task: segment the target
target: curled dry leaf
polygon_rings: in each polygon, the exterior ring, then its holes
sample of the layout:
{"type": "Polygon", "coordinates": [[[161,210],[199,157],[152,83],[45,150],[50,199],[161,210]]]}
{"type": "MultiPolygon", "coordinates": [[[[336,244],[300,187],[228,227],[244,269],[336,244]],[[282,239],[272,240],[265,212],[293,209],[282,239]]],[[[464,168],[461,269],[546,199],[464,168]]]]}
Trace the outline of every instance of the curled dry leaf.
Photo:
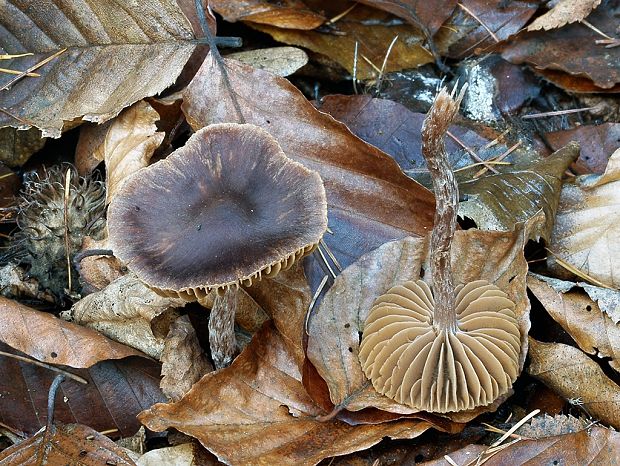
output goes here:
{"type": "MultiPolygon", "coordinates": [[[[418,279],[423,268],[428,270],[427,259],[428,249],[423,240],[410,238],[386,244],[366,255],[339,275],[310,320],[307,353],[308,357],[328,386],[332,403],[338,407],[353,411],[374,407],[391,412],[408,414],[416,411],[412,408],[399,404],[376,392],[363,373],[358,357],[360,336],[367,316],[375,299],[393,286],[406,280],[418,279]]],[[[525,281],[527,270],[527,264],[523,255],[523,249],[531,230],[543,219],[540,214],[526,224],[519,224],[514,232],[485,232],[477,230],[457,231],[452,246],[452,266],[455,284],[466,283],[481,279],[487,280],[502,289],[516,305],[515,311],[521,332],[522,343],[519,365],[522,369],[527,349],[527,335],[529,328],[529,302],[526,296],[525,281]]],[[[495,409],[502,397],[493,404],[461,413],[449,413],[450,419],[457,422],[467,422],[483,412],[495,409]]]]}
{"type": "MultiPolygon", "coordinates": [[[[224,60],[233,91],[236,95],[245,121],[262,127],[274,136],[287,156],[318,172],[324,182],[327,195],[329,226],[334,235],[326,234],[324,239],[344,267],[363,254],[389,240],[413,235],[422,236],[431,230],[434,210],[434,198],[430,192],[406,176],[389,156],[354,136],[344,125],[314,108],[297,89],[284,79],[231,60],[224,60]]],[[[200,71],[185,91],[183,109],[194,130],[210,124],[234,121],[238,118],[230,93],[212,56],[208,56],[200,71]]],[[[317,285],[326,273],[315,260],[311,265],[308,277],[311,283],[317,285]]]]}
{"type": "Polygon", "coordinates": [[[255,68],[266,70],[278,76],[289,76],[308,63],[308,56],[303,50],[293,47],[274,47],[270,48],[260,49],[227,54],[227,58],[236,60],[249,65],[255,68]]]}
{"type": "Polygon", "coordinates": [[[597,363],[580,350],[571,346],[557,343],[543,343],[530,338],[530,362],[528,373],[540,380],[567,400],[574,400],[588,415],[616,428],[620,427],[620,387],[607,377],[597,363]]]}
{"type": "Polygon", "coordinates": [[[433,56],[424,46],[425,35],[420,30],[408,24],[389,24],[394,19],[390,14],[365,6],[359,5],[331,26],[337,32],[333,34],[312,30],[283,29],[279,27],[264,25],[253,25],[253,27],[272,36],[277,41],[306,48],[326,56],[338,63],[351,74],[355,72],[358,79],[368,79],[377,77],[393,39],[398,36],[390,52],[385,68],[386,72],[418,67],[434,60],[433,56]],[[355,45],[357,41],[358,47],[358,59],[355,67],[355,45]],[[373,64],[368,63],[362,56],[373,64]]]}
{"type": "Polygon", "coordinates": [[[114,340],[118,341],[137,349],[157,359],[159,358],[164,346],[164,337],[167,331],[158,336],[154,334],[152,327],[155,319],[169,312],[175,308],[184,306],[185,302],[179,299],[161,297],[131,274],[120,277],[102,290],[84,297],[79,301],[68,311],[63,312],[61,316],[66,320],[70,320],[101,332],[114,340]]]}
{"type": "Polygon", "coordinates": [[[35,310],[11,300],[4,298],[0,298],[0,341],[42,362],[65,365],[77,368],[85,368],[90,367],[100,361],[110,359],[120,359],[129,356],[142,354],[133,349],[115,342],[93,330],[59,319],[50,314],[35,310]]]}
{"type": "Polygon", "coordinates": [[[252,0],[240,2],[231,2],[227,0],[210,0],[209,5],[213,10],[221,15],[226,21],[233,22],[241,20],[255,23],[266,24],[271,24],[281,28],[304,29],[313,29],[321,25],[326,20],[322,15],[311,10],[300,0],[287,0],[275,2],[267,0],[252,0]]]}
{"type": "Polygon", "coordinates": [[[601,0],[560,0],[554,4],[552,9],[538,18],[528,26],[527,30],[531,31],[543,29],[547,30],[559,28],[565,25],[583,20],[601,3],[601,0]]]}
{"type": "Polygon", "coordinates": [[[165,134],[157,131],[156,123],[160,118],[158,112],[145,101],[140,101],[122,112],[112,123],[108,129],[102,146],[97,150],[105,161],[106,171],[106,201],[109,203],[126,178],[147,165],[156,148],[160,145],[164,138],[165,134]]]}
{"type": "Polygon", "coordinates": [[[231,464],[287,464],[312,465],[327,457],[349,453],[370,447],[385,437],[398,438],[414,438],[431,426],[425,421],[407,420],[371,425],[351,426],[334,419],[321,422],[315,418],[325,414],[311,399],[302,386],[300,371],[284,340],[268,322],[255,336],[252,341],[228,368],[205,375],[180,402],[169,404],[157,404],[140,415],[140,419],[149,429],[160,431],[172,427],[196,438],[221,461],[231,464]]]}
{"type": "Polygon", "coordinates": [[[0,465],[38,465],[47,464],[51,465],[69,464],[81,466],[98,466],[104,464],[112,464],[120,466],[134,466],[135,464],[127,453],[106,436],[87,426],[78,424],[70,424],[61,426],[52,426],[49,433],[44,430],[27,440],[21,443],[8,448],[0,453],[0,465]]]}
{"type": "Polygon", "coordinates": [[[164,347],[161,355],[162,375],[161,387],[164,394],[174,401],[179,401],[204,374],[213,371],[212,367],[200,345],[195,330],[190,321],[188,316],[184,315],[177,318],[172,324],[164,342],[164,347]]]}
{"type": "MultiPolygon", "coordinates": [[[[36,126],[42,130],[44,136],[59,137],[64,122],[79,118],[100,123],[114,117],[125,107],[146,96],[155,95],[173,83],[196,47],[191,26],[174,0],[153,0],[147,5],[129,1],[101,0],[94,9],[88,1],[80,0],[60,4],[49,0],[43,0],[30,4],[16,4],[0,12],[0,23],[3,27],[0,36],[0,47],[15,54],[31,52],[35,55],[3,61],[4,67],[23,71],[60,51],[60,55],[38,69],[39,77],[27,77],[12,85],[10,90],[1,93],[0,106],[7,110],[0,115],[0,126],[36,126]],[[136,79],[144,75],[149,79],[136,79]]],[[[7,85],[14,77],[9,74],[1,74],[0,85],[7,85]]]]}
{"type": "Polygon", "coordinates": [[[527,167],[471,180],[459,184],[459,189],[467,199],[459,204],[459,216],[473,219],[479,228],[486,230],[513,230],[516,223],[527,221],[541,210],[545,213],[545,220],[540,229],[533,230],[531,234],[533,239],[541,237],[549,241],[553,227],[561,191],[563,174],[579,154],[579,145],[571,143],[548,157],[533,163],[527,167]]]}
{"type": "MultiPolygon", "coordinates": [[[[79,423],[88,425],[99,431],[117,429],[117,435],[131,436],[139,429],[140,425],[136,418],[136,414],[157,402],[166,401],[165,397],[159,388],[159,364],[143,357],[131,357],[120,360],[112,360],[102,361],[86,369],[73,369],[62,366],[58,367],[85,379],[88,383],[84,385],[68,378],[59,389],[62,396],[58,398],[55,409],[55,420],[65,423],[79,423]]],[[[12,429],[32,435],[46,424],[47,391],[40,387],[49,387],[56,374],[55,371],[10,357],[0,356],[0,373],[4,375],[0,380],[0,422],[12,429]]],[[[73,349],[76,354],[88,351],[88,346],[81,346],[78,340],[73,349]]],[[[1,344],[0,351],[13,352],[8,346],[1,344]]]]}
{"type": "Polygon", "coordinates": [[[550,247],[551,252],[549,261],[556,271],[562,268],[557,264],[553,264],[555,256],[593,278],[604,285],[616,289],[620,288],[620,248],[617,240],[620,236],[620,211],[618,207],[620,203],[620,148],[611,155],[606,169],[602,176],[579,176],[574,184],[565,184],[562,190],[550,247]]]}
{"type": "Polygon", "coordinates": [[[529,275],[527,281],[528,287],[543,305],[552,318],[561,325],[564,330],[574,339],[580,349],[591,355],[595,355],[600,358],[610,358],[609,365],[620,373],[620,326],[616,325],[611,319],[600,310],[598,305],[586,294],[575,291],[560,293],[556,291],[549,285],[533,276],[529,275]]]}

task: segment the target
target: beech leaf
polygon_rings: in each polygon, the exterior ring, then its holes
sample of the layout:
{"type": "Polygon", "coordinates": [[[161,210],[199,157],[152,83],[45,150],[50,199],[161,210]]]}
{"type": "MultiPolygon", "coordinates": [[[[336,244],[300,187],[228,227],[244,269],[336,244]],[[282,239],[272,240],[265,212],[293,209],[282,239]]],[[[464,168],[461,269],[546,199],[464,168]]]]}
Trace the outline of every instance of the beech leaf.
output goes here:
{"type": "MultiPolygon", "coordinates": [[[[620,288],[620,248],[617,240],[620,236],[620,148],[611,155],[605,172],[601,175],[585,175],[577,178],[575,183],[565,185],[562,190],[555,224],[552,235],[550,249],[550,261],[553,265],[555,256],[606,286],[616,289],[620,288]]],[[[554,269],[559,269],[560,265],[554,265],[554,269]]]]}
{"type": "Polygon", "coordinates": [[[560,0],[554,4],[552,9],[538,18],[528,26],[527,30],[531,31],[543,29],[548,30],[562,27],[567,24],[583,20],[589,15],[591,11],[601,3],[601,0],[560,0]]]}
{"type": "Polygon", "coordinates": [[[329,456],[341,455],[367,448],[379,442],[383,437],[400,438],[414,438],[429,428],[431,424],[418,420],[404,420],[374,425],[351,426],[335,419],[320,421],[317,417],[325,414],[312,400],[304,389],[296,362],[288,350],[285,342],[270,323],[266,323],[244,350],[229,367],[206,375],[179,402],[168,404],[157,404],[140,415],[140,420],[151,430],[160,431],[172,427],[196,438],[223,462],[236,465],[279,464],[312,465],[329,456]]]}
{"type": "Polygon", "coordinates": [[[620,387],[607,377],[597,363],[580,350],[568,345],[557,343],[543,343],[530,338],[530,365],[528,369],[529,374],[540,380],[561,396],[577,403],[591,416],[597,418],[602,422],[616,428],[620,427],[620,387]]]}
{"type": "MultiPolygon", "coordinates": [[[[191,25],[174,0],[153,0],[146,3],[127,0],[100,0],[95,5],[84,0],[60,3],[50,0],[23,3],[14,2],[0,11],[0,47],[12,54],[34,53],[30,56],[19,57],[3,62],[3,67],[15,70],[25,70],[58,52],[65,51],[37,70],[41,77],[25,77],[0,94],[0,106],[6,110],[0,114],[0,126],[38,127],[45,136],[59,137],[65,121],[80,119],[101,123],[115,116],[125,107],[147,96],[155,95],[173,83],[196,47],[191,25]]],[[[0,77],[0,85],[7,85],[14,77],[4,72],[0,77]]]]}

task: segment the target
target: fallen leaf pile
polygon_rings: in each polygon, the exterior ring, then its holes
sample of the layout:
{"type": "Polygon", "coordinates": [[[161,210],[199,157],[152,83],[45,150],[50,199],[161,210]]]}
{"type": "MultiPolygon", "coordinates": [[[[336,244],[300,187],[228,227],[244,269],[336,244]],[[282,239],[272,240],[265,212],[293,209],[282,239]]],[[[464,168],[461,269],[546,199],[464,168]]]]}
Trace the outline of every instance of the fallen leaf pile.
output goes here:
{"type": "MultiPolygon", "coordinates": [[[[0,465],[7,464],[296,464],[612,464],[620,455],[620,390],[620,104],[619,0],[500,1],[271,0],[151,0],[7,2],[0,10],[0,418],[0,465]],[[217,288],[203,293],[151,288],[111,249],[115,226],[103,214],[90,218],[80,189],[93,182],[105,189],[105,206],[116,203],[124,186],[140,186],[142,177],[206,126],[229,123],[258,126],[272,136],[288,158],[319,174],[326,192],[328,229],[319,243],[302,261],[273,263],[263,277],[220,300],[217,288]],[[519,375],[508,392],[484,406],[441,414],[417,410],[378,393],[362,369],[360,344],[371,308],[383,293],[407,280],[422,280],[435,290],[431,239],[437,209],[428,153],[428,112],[440,87],[465,91],[459,114],[442,137],[459,190],[457,227],[449,248],[454,286],[483,279],[496,285],[512,303],[521,341],[513,340],[512,363],[519,375]],[[26,237],[45,251],[50,230],[64,248],[59,289],[48,290],[45,277],[31,275],[39,256],[25,258],[19,243],[26,237]],[[236,311],[231,365],[215,370],[210,345],[212,309],[236,311]],[[77,182],[61,169],[53,188],[61,202],[20,192],[24,175],[32,179],[65,162],[73,163],[81,177],[77,182]],[[107,225],[77,246],[70,242],[71,229],[107,225]],[[35,227],[25,227],[18,214],[30,205],[42,209],[35,227]],[[48,411],[48,390],[57,374],[64,375],[52,411],[48,411]]],[[[187,224],[186,207],[166,191],[170,218],[187,224]]],[[[157,204],[153,195],[129,213],[157,204]]],[[[167,236],[160,244],[169,248],[181,238],[167,236]]],[[[245,215],[255,214],[253,207],[239,204],[245,215]]]]}

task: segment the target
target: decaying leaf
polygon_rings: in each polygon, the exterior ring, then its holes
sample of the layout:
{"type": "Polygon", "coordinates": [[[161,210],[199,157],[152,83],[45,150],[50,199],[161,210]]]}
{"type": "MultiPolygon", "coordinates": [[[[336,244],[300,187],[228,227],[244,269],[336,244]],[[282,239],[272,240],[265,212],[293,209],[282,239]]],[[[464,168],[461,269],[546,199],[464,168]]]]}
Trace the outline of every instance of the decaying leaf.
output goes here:
{"type": "Polygon", "coordinates": [[[579,154],[579,146],[573,143],[559,150],[547,158],[534,163],[526,168],[492,175],[460,183],[458,188],[467,199],[459,204],[459,216],[473,219],[478,227],[485,230],[512,230],[516,223],[527,221],[542,209],[545,215],[545,222],[540,229],[531,232],[533,239],[541,237],[549,241],[553,227],[561,191],[563,174],[579,154]]]}
{"type": "Polygon", "coordinates": [[[13,263],[8,263],[0,268],[0,288],[2,296],[21,299],[33,299],[51,303],[55,303],[55,298],[50,292],[40,289],[40,285],[36,279],[28,275],[23,268],[13,263]]]}
{"type": "MultiPolygon", "coordinates": [[[[523,465],[578,465],[583,466],[608,465],[615,464],[620,454],[620,433],[597,425],[590,424],[590,428],[584,429],[578,432],[537,439],[522,439],[512,444],[505,444],[495,449],[479,445],[472,445],[448,455],[457,464],[482,464],[486,466],[523,465]]],[[[425,466],[446,466],[448,462],[444,459],[421,464],[425,466]]]]}
{"type": "Polygon", "coordinates": [[[210,7],[216,12],[223,16],[226,21],[233,22],[241,20],[262,24],[272,24],[280,28],[305,29],[313,29],[319,26],[325,21],[325,17],[311,10],[300,0],[287,0],[275,2],[266,0],[252,0],[232,2],[225,0],[209,0],[210,7]]]}
{"type": "Polygon", "coordinates": [[[96,157],[105,160],[106,172],[106,201],[109,203],[126,178],[147,165],[156,148],[160,145],[164,138],[164,132],[158,132],[155,124],[160,118],[159,114],[146,101],[140,101],[123,111],[112,123],[108,129],[102,145],[95,150],[96,157]]]}
{"type": "MultiPolygon", "coordinates": [[[[0,106],[7,110],[0,115],[0,126],[36,126],[42,130],[44,136],[59,137],[64,122],[79,118],[100,123],[114,117],[125,107],[146,96],[155,95],[173,83],[195,48],[193,30],[175,0],[154,0],[146,4],[141,2],[106,0],[98,1],[95,6],[83,0],[65,3],[43,0],[32,3],[14,3],[0,12],[0,47],[15,54],[31,52],[35,55],[15,58],[3,62],[4,67],[16,70],[25,70],[58,52],[58,56],[38,69],[39,77],[25,77],[0,94],[0,106]]],[[[9,74],[1,74],[0,85],[8,85],[14,77],[9,74]]]]}
{"type": "Polygon", "coordinates": [[[559,415],[551,416],[544,414],[545,415],[535,417],[529,422],[521,426],[516,432],[519,435],[533,439],[538,439],[548,437],[561,435],[578,432],[587,428],[591,425],[591,422],[583,418],[578,418],[571,415],[559,415]]]}
{"type": "Polygon", "coordinates": [[[164,347],[161,355],[162,375],[161,387],[164,394],[174,401],[179,401],[203,375],[214,370],[201,347],[197,337],[196,332],[187,315],[177,318],[172,324],[164,342],[164,347]]]}
{"type": "Polygon", "coordinates": [[[169,404],[157,404],[140,415],[140,420],[150,429],[159,431],[172,427],[196,438],[220,460],[230,464],[285,464],[312,465],[329,456],[340,455],[367,448],[385,437],[398,438],[414,438],[431,426],[425,421],[407,420],[371,425],[352,426],[334,419],[321,422],[317,417],[326,414],[315,405],[302,386],[300,372],[284,341],[268,322],[255,336],[252,341],[228,368],[205,375],[180,402],[169,404]]]}
{"type": "Polygon", "coordinates": [[[594,8],[596,8],[601,2],[601,0],[558,0],[551,10],[536,19],[533,23],[528,26],[527,30],[531,31],[543,29],[548,30],[562,27],[564,25],[580,21],[586,18],[594,8]]]}
{"type": "MultiPolygon", "coordinates": [[[[66,380],[59,389],[62,396],[58,398],[55,410],[55,419],[64,423],[78,423],[88,425],[99,431],[117,429],[116,436],[131,436],[137,431],[140,425],[135,417],[139,412],[150,407],[153,403],[165,401],[165,397],[159,388],[160,364],[143,357],[130,357],[120,360],[102,361],[86,369],[76,369],[60,366],[59,369],[63,369],[86,380],[88,384],[82,384],[70,379],[66,380]]],[[[0,423],[9,428],[32,435],[46,424],[47,389],[57,373],[48,368],[42,367],[6,356],[0,356],[0,390],[2,394],[0,398],[0,423]]],[[[88,351],[88,346],[81,347],[78,340],[73,348],[77,358],[88,351]]],[[[0,349],[6,352],[14,352],[8,346],[1,344],[0,349]]]]}
{"type": "Polygon", "coordinates": [[[134,355],[142,354],[129,347],[119,344],[92,330],[57,318],[51,314],[38,311],[6,298],[0,298],[0,341],[42,362],[65,365],[77,368],[85,368],[90,367],[100,361],[110,359],[119,359],[134,355]]]}
{"type": "Polygon", "coordinates": [[[580,155],[571,169],[578,175],[584,174],[597,173],[602,174],[605,170],[609,157],[618,147],[618,143],[620,139],[620,123],[607,123],[599,125],[581,125],[568,130],[551,132],[546,134],[545,138],[554,150],[560,149],[571,141],[577,141],[580,146],[580,155]]]}
{"type": "MultiPolygon", "coordinates": [[[[517,64],[527,63],[539,69],[561,71],[579,77],[587,77],[596,87],[604,89],[610,89],[620,82],[620,47],[608,48],[595,42],[602,37],[598,33],[580,23],[576,23],[551,31],[539,31],[527,32],[518,36],[503,47],[502,56],[507,60],[517,64]],[[575,48],[575,43],[580,46],[575,48]]],[[[616,16],[620,10],[620,3],[613,1],[606,1],[597,8],[588,18],[588,22],[600,31],[614,31],[617,26],[616,16]]]]}
{"type": "MultiPolygon", "coordinates": [[[[341,123],[315,109],[296,88],[284,79],[233,61],[225,61],[231,84],[246,122],[261,126],[276,138],[287,156],[319,172],[327,192],[329,227],[334,234],[325,235],[324,239],[342,265],[347,266],[362,254],[377,247],[386,241],[410,235],[422,236],[431,229],[435,202],[430,192],[406,176],[389,156],[357,138],[341,123]]],[[[195,130],[209,124],[237,121],[238,116],[220,72],[210,55],[184,94],[184,113],[195,130]]],[[[311,284],[317,285],[326,273],[315,260],[308,275],[311,284]]]]}
{"type": "Polygon", "coordinates": [[[605,424],[618,428],[620,424],[620,387],[607,377],[599,366],[582,351],[569,345],[554,343],[543,343],[530,338],[530,365],[528,369],[529,374],[539,379],[560,395],[578,405],[589,415],[598,419],[605,424]]]}
{"type": "Polygon", "coordinates": [[[293,47],[273,47],[268,48],[234,53],[226,55],[228,59],[233,59],[249,65],[255,68],[266,70],[276,75],[284,77],[294,73],[308,62],[308,56],[303,50],[293,47]]]}
{"type": "MultiPolygon", "coordinates": [[[[375,391],[363,373],[358,357],[360,337],[367,315],[375,299],[396,284],[409,279],[419,279],[422,269],[428,270],[428,266],[425,261],[428,250],[423,239],[410,238],[385,244],[343,271],[326,294],[320,306],[310,318],[307,356],[328,385],[332,404],[353,411],[374,407],[394,413],[411,413],[416,411],[397,403],[375,391]]],[[[452,266],[455,284],[470,282],[479,279],[485,279],[501,288],[516,305],[516,313],[522,335],[522,346],[520,362],[522,368],[527,350],[527,333],[529,329],[529,302],[526,297],[525,282],[527,267],[522,251],[530,231],[541,219],[540,214],[531,223],[518,225],[514,232],[485,232],[477,230],[457,231],[452,246],[452,266]]],[[[501,399],[492,405],[461,413],[449,413],[450,419],[457,422],[465,422],[474,418],[482,412],[495,409],[501,399]]]]}
{"type": "MultiPolygon", "coordinates": [[[[579,176],[574,184],[566,184],[562,190],[555,224],[552,235],[550,261],[553,266],[555,256],[591,277],[606,286],[616,289],[620,288],[620,245],[618,241],[620,234],[620,148],[611,155],[606,171],[600,176],[579,176]]],[[[554,269],[561,269],[556,263],[554,269]]]]}
{"type": "Polygon", "coordinates": [[[61,317],[66,320],[70,320],[100,332],[115,340],[137,349],[159,360],[164,345],[164,338],[168,329],[162,334],[156,336],[153,330],[154,320],[168,313],[175,308],[184,306],[185,302],[180,299],[165,298],[158,295],[130,273],[119,278],[102,290],[91,294],[81,299],[68,311],[62,312],[61,317]]]}
{"type": "Polygon", "coordinates": [[[543,305],[547,311],[575,341],[581,350],[589,354],[602,358],[610,358],[609,365],[620,373],[620,326],[616,325],[611,319],[600,310],[598,305],[586,294],[575,291],[560,293],[556,291],[549,285],[530,274],[527,280],[528,287],[543,305]]]}
{"type": "Polygon", "coordinates": [[[70,464],[78,466],[98,466],[104,464],[112,464],[120,466],[136,466],[124,450],[107,437],[87,426],[78,424],[69,424],[61,426],[52,426],[49,433],[45,430],[25,441],[0,452],[0,465],[38,465],[47,464],[51,465],[70,464]]]}
{"type": "Polygon", "coordinates": [[[332,34],[313,30],[284,29],[266,25],[252,25],[257,29],[270,35],[277,41],[306,48],[329,57],[353,74],[355,58],[355,44],[358,43],[358,54],[355,74],[358,79],[377,78],[391,43],[398,36],[389,54],[385,68],[385,72],[417,67],[434,61],[433,55],[424,47],[425,35],[419,30],[407,24],[390,24],[391,15],[369,7],[359,5],[331,26],[336,32],[332,34]]]}

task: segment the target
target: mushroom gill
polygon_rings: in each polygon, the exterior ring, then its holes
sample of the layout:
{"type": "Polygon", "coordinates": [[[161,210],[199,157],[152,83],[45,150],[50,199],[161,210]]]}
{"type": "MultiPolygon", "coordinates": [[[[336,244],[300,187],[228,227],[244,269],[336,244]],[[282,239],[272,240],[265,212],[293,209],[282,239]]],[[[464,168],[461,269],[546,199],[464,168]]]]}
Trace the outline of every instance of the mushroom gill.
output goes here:
{"type": "Polygon", "coordinates": [[[407,281],[392,288],[375,302],[366,321],[359,356],[364,371],[376,390],[400,403],[422,410],[441,413],[471,409],[477,406],[487,405],[508,391],[518,374],[518,359],[520,348],[519,330],[514,311],[515,304],[497,286],[481,280],[458,286],[455,299],[457,326],[455,333],[432,325],[435,303],[430,289],[424,281],[407,281]]]}

